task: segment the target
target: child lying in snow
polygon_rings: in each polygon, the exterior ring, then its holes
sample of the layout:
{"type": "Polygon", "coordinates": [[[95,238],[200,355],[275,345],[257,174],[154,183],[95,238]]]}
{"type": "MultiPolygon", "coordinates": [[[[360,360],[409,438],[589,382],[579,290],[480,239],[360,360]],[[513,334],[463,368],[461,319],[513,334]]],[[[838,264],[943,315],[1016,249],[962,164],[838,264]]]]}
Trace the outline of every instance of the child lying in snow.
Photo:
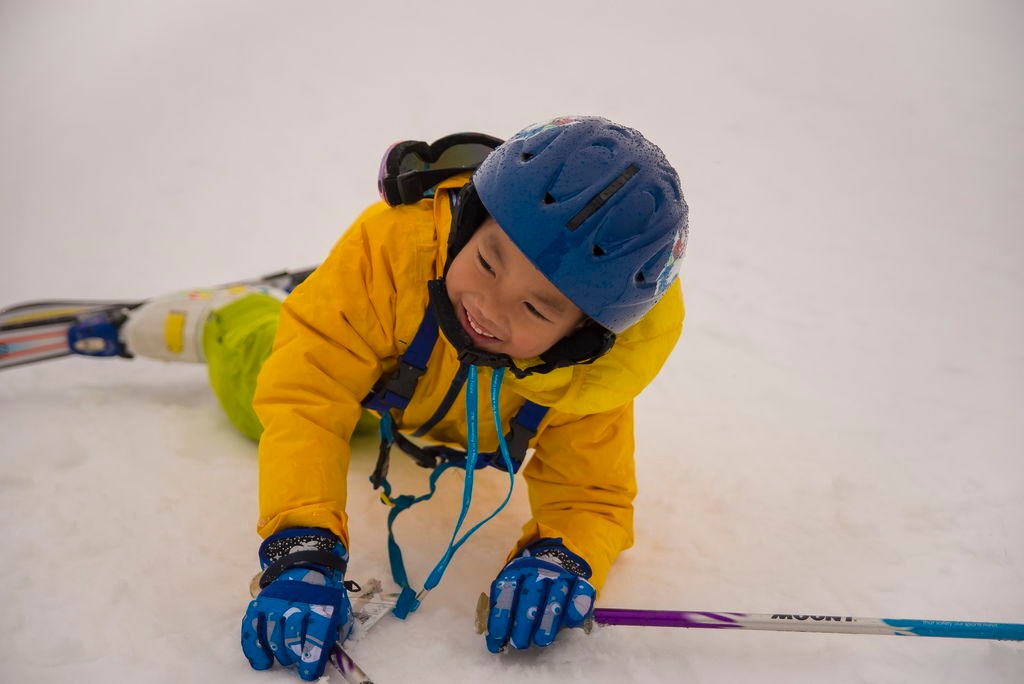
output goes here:
{"type": "MultiPolygon", "coordinates": [[[[248,288],[217,292],[208,299],[161,298],[132,313],[122,332],[129,351],[175,358],[162,346],[171,312],[186,317],[184,351],[209,364],[212,386],[236,426],[259,441],[262,592],[249,604],[242,626],[242,649],[254,669],[268,669],[276,659],[309,681],[322,675],[333,643],[350,632],[351,611],[344,582],[349,546],[345,508],[351,436],[365,407],[381,414],[382,455],[373,479],[385,502],[403,510],[412,498],[392,496],[386,477],[389,448],[396,443],[424,465],[467,467],[464,516],[471,496],[473,468],[492,465],[515,474],[529,447],[536,451],[523,471],[533,514],[491,586],[487,648],[548,646],[560,628],[582,625],[615,557],[632,543],[632,502],[636,493],[633,454],[633,400],[659,371],[681,332],[684,310],[677,278],[688,232],[687,209],[677,175],[659,149],[634,130],[594,117],[565,117],[527,128],[490,152],[474,170],[458,158],[479,152],[482,136],[454,137],[447,149],[393,147],[382,170],[382,189],[391,201],[371,206],[355,221],[320,267],[284,299],[248,288]],[[412,432],[438,446],[418,447],[399,432],[412,432]],[[427,161],[465,171],[438,174],[427,161]],[[479,381],[490,387],[489,397],[477,397],[479,381]],[[465,412],[452,407],[464,394],[465,412]]],[[[403,617],[419,605],[398,556],[391,569],[404,591],[395,612],[403,617]]],[[[434,587],[459,543],[457,528],[445,555],[424,585],[434,587]]]]}

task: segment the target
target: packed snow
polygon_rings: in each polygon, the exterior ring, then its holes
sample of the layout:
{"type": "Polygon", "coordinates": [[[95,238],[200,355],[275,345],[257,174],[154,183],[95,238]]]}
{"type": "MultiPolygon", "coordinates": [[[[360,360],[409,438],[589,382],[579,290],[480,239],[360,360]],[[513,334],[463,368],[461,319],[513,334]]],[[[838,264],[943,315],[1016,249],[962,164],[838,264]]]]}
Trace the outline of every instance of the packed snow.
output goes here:
{"type": "MultiPolygon", "coordinates": [[[[680,170],[691,209],[691,240],[683,274],[688,310],[685,334],[665,370],[638,401],[636,543],[615,565],[599,606],[1024,622],[1024,279],[1020,200],[1024,192],[1023,6],[1012,0],[693,2],[350,3],[34,1],[0,3],[0,304],[57,297],[137,298],[317,263],[355,214],[374,199],[378,157],[393,141],[474,129],[505,137],[529,123],[565,113],[600,114],[643,130],[680,170]]],[[[222,416],[200,366],[73,358],[0,373],[0,606],[0,680],[7,682],[295,682],[292,671],[253,672],[240,653],[238,630],[256,560],[256,450],[222,416]]],[[[387,617],[349,651],[376,682],[905,682],[1024,682],[1024,647],[1012,643],[870,636],[620,628],[562,634],[553,648],[492,656],[472,627],[474,607],[529,513],[521,485],[508,508],[458,554],[444,582],[406,623],[387,617]]],[[[388,577],[384,509],[366,482],[377,449],[366,437],[357,443],[351,471],[352,578],[388,577]]],[[[435,500],[404,516],[397,531],[418,582],[443,551],[461,498],[461,476],[450,474],[435,500]]],[[[480,476],[476,513],[494,508],[507,481],[497,472],[480,476]]],[[[425,488],[426,473],[396,456],[393,467],[400,490],[425,488]]]]}

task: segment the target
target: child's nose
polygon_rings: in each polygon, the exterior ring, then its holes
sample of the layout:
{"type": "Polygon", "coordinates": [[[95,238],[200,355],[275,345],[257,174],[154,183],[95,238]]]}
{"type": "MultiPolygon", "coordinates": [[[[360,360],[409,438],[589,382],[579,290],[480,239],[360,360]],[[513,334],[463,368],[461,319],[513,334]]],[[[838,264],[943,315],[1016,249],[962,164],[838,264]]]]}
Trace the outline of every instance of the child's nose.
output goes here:
{"type": "Polygon", "coordinates": [[[509,311],[510,302],[507,301],[508,298],[499,293],[495,293],[483,302],[480,313],[486,319],[482,322],[493,327],[499,327],[505,324],[506,316],[503,312],[509,311]]]}

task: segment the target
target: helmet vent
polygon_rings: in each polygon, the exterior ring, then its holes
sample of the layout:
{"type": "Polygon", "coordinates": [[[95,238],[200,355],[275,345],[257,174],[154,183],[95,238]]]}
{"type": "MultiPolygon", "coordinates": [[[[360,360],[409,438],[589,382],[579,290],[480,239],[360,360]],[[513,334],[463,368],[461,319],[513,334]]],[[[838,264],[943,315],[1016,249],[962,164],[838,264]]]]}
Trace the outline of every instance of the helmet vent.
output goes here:
{"type": "Polygon", "coordinates": [[[642,272],[638,272],[635,277],[635,281],[638,283],[644,283],[645,281],[645,277],[643,273],[642,272]]]}
{"type": "Polygon", "coordinates": [[[605,255],[605,250],[598,245],[594,245],[592,252],[593,256],[600,257],[605,255]]]}
{"type": "Polygon", "coordinates": [[[550,205],[556,202],[555,198],[549,193],[546,193],[542,202],[546,205],[550,205]]]}
{"type": "Polygon", "coordinates": [[[527,152],[523,152],[520,158],[522,162],[527,162],[533,159],[534,155],[533,153],[527,152]]]}

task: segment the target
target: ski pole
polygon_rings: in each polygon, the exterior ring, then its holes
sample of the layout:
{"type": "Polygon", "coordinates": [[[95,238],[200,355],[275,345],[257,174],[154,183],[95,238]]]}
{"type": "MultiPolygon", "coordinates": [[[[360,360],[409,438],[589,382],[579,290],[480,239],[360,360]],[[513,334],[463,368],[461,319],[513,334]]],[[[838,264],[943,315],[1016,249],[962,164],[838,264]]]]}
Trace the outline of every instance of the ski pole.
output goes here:
{"type": "MultiPolygon", "coordinates": [[[[796,614],[769,614],[596,608],[583,626],[585,632],[590,633],[594,624],[709,629],[738,629],[768,631],[786,631],[985,639],[1015,641],[1024,641],[1024,624],[1004,623],[855,617],[847,616],[796,614]]],[[[487,594],[481,594],[477,606],[477,632],[485,633],[490,606],[487,594]]]]}
{"type": "Polygon", "coordinates": [[[374,684],[369,677],[352,659],[340,644],[335,644],[332,650],[332,654],[333,658],[331,662],[341,675],[345,681],[354,684],[374,684]]]}

